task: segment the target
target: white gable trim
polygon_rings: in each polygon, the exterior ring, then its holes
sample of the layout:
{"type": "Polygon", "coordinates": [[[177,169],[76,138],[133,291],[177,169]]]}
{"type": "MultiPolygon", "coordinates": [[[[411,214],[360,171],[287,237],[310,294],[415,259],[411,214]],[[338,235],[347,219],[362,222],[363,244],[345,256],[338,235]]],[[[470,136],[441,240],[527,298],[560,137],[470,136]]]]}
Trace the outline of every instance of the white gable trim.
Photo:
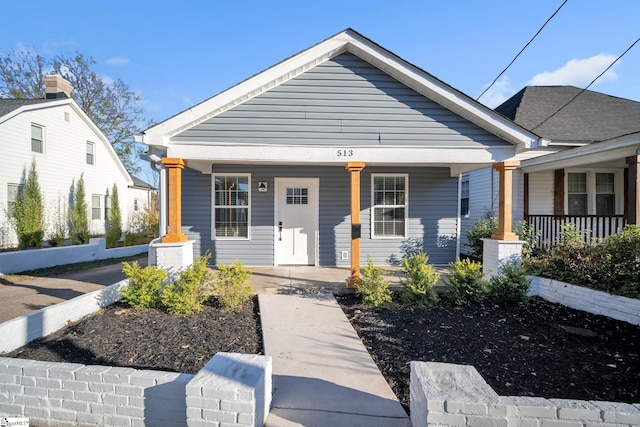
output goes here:
{"type": "Polygon", "coordinates": [[[219,94],[146,130],[140,142],[153,146],[170,146],[170,138],[188,129],[291,79],[300,74],[342,53],[347,51],[372,64],[414,90],[477,125],[515,145],[518,152],[537,146],[539,138],[535,135],[451,87],[415,66],[410,64],[352,30],[348,29],[294,56],[287,59],[219,94]]]}

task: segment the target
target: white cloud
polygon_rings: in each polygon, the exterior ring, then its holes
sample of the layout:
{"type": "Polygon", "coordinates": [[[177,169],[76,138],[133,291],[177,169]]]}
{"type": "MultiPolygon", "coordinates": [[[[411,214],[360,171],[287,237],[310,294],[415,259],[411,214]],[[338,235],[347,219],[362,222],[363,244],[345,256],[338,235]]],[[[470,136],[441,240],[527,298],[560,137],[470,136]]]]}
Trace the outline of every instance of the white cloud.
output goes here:
{"type": "Polygon", "coordinates": [[[108,65],[115,66],[121,66],[126,65],[130,63],[129,59],[125,57],[112,57],[108,59],[104,62],[108,65]]]}
{"type": "MultiPolygon", "coordinates": [[[[505,76],[497,81],[487,92],[483,94],[479,101],[489,107],[494,108],[498,106],[508,99],[515,91],[511,86],[508,77],[505,76]]],[[[488,84],[484,87],[488,86],[488,84]]]]}
{"type": "MultiPolygon", "coordinates": [[[[536,85],[540,86],[549,85],[563,85],[586,86],[612,63],[616,59],[616,55],[600,54],[589,58],[569,60],[564,66],[554,71],[546,71],[536,75],[526,84],[529,85],[536,85]]],[[[618,77],[613,68],[607,71],[596,83],[602,83],[607,81],[616,80],[618,77]]]]}

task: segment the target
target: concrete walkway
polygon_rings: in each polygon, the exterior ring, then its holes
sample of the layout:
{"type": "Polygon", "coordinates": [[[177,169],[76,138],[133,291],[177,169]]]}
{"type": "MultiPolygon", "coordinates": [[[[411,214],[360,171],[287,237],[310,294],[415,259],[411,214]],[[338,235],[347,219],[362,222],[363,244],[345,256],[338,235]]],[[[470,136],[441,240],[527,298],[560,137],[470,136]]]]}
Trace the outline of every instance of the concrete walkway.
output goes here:
{"type": "Polygon", "coordinates": [[[350,426],[410,426],[409,418],[331,293],[298,293],[294,294],[259,294],[265,353],[273,357],[273,396],[271,412],[266,422],[266,427],[299,426],[350,426]]]}

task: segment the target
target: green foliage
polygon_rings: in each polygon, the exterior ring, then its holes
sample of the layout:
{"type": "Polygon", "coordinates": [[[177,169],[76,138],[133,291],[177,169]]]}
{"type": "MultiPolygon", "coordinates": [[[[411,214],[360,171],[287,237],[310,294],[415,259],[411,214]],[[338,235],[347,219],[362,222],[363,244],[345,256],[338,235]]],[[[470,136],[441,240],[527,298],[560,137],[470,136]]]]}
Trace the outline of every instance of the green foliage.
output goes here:
{"type": "Polygon", "coordinates": [[[533,250],[537,245],[541,235],[543,231],[539,230],[536,232],[534,227],[525,221],[521,220],[514,223],[514,233],[518,235],[519,239],[524,242],[523,244],[522,253],[523,257],[529,257],[533,254],[533,250]]]}
{"type": "Polygon", "coordinates": [[[217,265],[218,272],[215,276],[213,290],[213,294],[221,306],[232,310],[240,307],[245,302],[251,298],[252,294],[252,288],[248,281],[251,275],[251,271],[243,266],[239,261],[235,261],[232,265],[226,265],[222,263],[217,265]]]}
{"type": "Polygon", "coordinates": [[[122,233],[122,222],[119,204],[118,189],[115,183],[114,183],[111,196],[111,207],[109,213],[109,217],[107,218],[106,243],[107,248],[117,247],[122,233]]]}
{"type": "Polygon", "coordinates": [[[636,225],[628,225],[620,232],[601,240],[588,243],[583,243],[583,234],[572,224],[564,227],[559,243],[546,253],[526,262],[525,266],[531,274],[537,274],[573,284],[588,287],[610,293],[635,298],[640,298],[640,228],[636,225]]]}
{"type": "Polygon", "coordinates": [[[163,269],[157,266],[149,266],[141,268],[136,260],[131,264],[123,262],[123,271],[129,279],[129,285],[121,291],[122,296],[124,301],[128,303],[133,307],[138,307],[159,308],[162,304],[162,294],[163,284],[167,277],[167,272],[163,269]]]}
{"type": "Polygon", "coordinates": [[[389,281],[384,277],[384,273],[383,269],[374,265],[370,257],[367,260],[367,265],[362,271],[362,276],[356,281],[354,283],[356,290],[363,298],[363,302],[366,303],[371,304],[377,307],[392,301],[392,294],[389,288],[389,281]]]}
{"type": "Polygon", "coordinates": [[[515,261],[503,265],[499,274],[492,277],[489,282],[488,293],[488,298],[493,301],[499,304],[511,304],[526,301],[531,281],[526,276],[526,270],[515,261]]]}
{"type": "Polygon", "coordinates": [[[212,292],[212,277],[208,269],[207,264],[210,254],[207,254],[195,260],[193,264],[180,272],[176,281],[165,286],[162,292],[161,300],[162,304],[168,312],[175,315],[182,314],[190,314],[202,311],[203,303],[208,299],[212,292]]]}
{"type": "Polygon", "coordinates": [[[483,243],[482,238],[490,238],[492,234],[498,231],[498,218],[490,211],[485,211],[482,217],[481,217],[474,222],[472,226],[467,232],[467,241],[466,246],[471,247],[472,255],[481,259],[483,255],[483,243]]]}
{"type": "Polygon", "coordinates": [[[11,212],[12,220],[18,239],[20,249],[41,248],[44,234],[44,217],[43,215],[44,207],[36,169],[36,163],[33,159],[24,186],[18,195],[13,211],[11,212]]]}
{"type": "Polygon", "coordinates": [[[85,198],[85,192],[83,175],[82,173],[75,187],[73,208],[71,212],[71,244],[85,244],[89,242],[89,237],[87,205],[85,198]]]}
{"type": "Polygon", "coordinates": [[[421,306],[428,305],[437,302],[438,296],[435,290],[435,286],[439,279],[439,275],[432,265],[427,264],[428,260],[428,256],[423,252],[418,252],[402,260],[404,268],[404,273],[408,280],[402,282],[403,290],[401,297],[403,301],[417,304],[421,306]]]}
{"type": "Polygon", "coordinates": [[[488,283],[483,279],[482,264],[465,259],[454,262],[450,264],[451,270],[449,273],[445,274],[447,281],[443,295],[443,299],[456,305],[466,305],[473,302],[478,302],[485,298],[488,288],[488,283]]]}
{"type": "Polygon", "coordinates": [[[43,56],[30,46],[24,49],[15,50],[5,55],[0,56],[0,97],[34,99],[43,98],[44,90],[43,78],[47,74],[58,74],[70,82],[74,89],[71,95],[80,107],[107,137],[128,171],[135,174],[139,170],[134,161],[142,151],[142,147],[134,142],[130,136],[139,132],[138,124],[145,121],[140,96],[120,79],[111,79],[107,81],[94,70],[97,64],[95,59],[77,52],[71,55],[43,56]]]}

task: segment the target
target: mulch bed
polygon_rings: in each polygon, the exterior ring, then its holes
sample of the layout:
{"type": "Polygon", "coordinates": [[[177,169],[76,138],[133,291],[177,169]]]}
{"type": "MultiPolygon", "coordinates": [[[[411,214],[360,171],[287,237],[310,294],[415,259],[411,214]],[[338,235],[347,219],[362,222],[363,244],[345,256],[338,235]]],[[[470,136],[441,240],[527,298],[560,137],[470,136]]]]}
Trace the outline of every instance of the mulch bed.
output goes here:
{"type": "Polygon", "coordinates": [[[342,296],[338,301],[404,407],[408,410],[409,396],[410,361],[429,361],[473,365],[492,388],[500,395],[614,401],[633,403],[640,403],[640,327],[624,322],[575,310],[534,297],[526,303],[503,307],[486,304],[476,304],[464,308],[441,304],[428,308],[394,305],[385,309],[362,305],[356,296],[342,296]]]}
{"type": "MultiPolygon", "coordinates": [[[[567,308],[535,297],[525,304],[503,307],[481,304],[461,308],[442,304],[429,308],[393,305],[382,309],[361,304],[357,296],[338,296],[340,304],[404,407],[409,410],[410,361],[432,361],[473,365],[498,394],[588,400],[640,402],[640,327],[567,308]]],[[[222,310],[213,302],[208,302],[202,313],[191,316],[173,316],[158,310],[132,309],[122,303],[118,303],[5,356],[48,361],[107,365],[195,373],[218,351],[263,354],[257,296],[236,312],[222,310]]]]}
{"type": "Polygon", "coordinates": [[[232,352],[248,354],[263,354],[262,337],[257,298],[256,296],[234,312],[219,308],[213,300],[207,301],[202,312],[189,316],[173,316],[164,311],[152,309],[132,309],[127,304],[119,302],[47,336],[6,355],[12,357],[45,361],[117,366],[180,372],[195,374],[218,352],[232,352]]]}

